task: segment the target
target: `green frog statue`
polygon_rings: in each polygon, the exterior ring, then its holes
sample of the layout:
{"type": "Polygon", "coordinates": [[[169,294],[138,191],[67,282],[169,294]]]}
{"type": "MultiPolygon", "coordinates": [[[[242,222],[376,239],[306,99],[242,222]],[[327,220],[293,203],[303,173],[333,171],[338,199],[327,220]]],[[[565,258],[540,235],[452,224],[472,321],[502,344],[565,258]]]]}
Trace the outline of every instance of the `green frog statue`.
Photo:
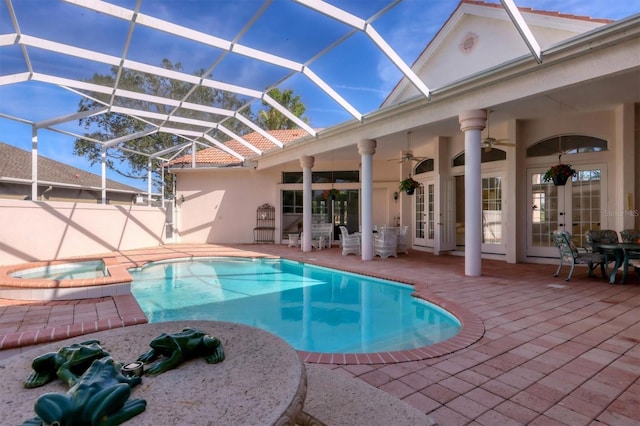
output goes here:
{"type": "Polygon", "coordinates": [[[32,371],[23,384],[25,388],[33,388],[45,385],[53,380],[57,377],[64,381],[68,386],[72,386],[75,382],[90,366],[94,360],[109,356],[109,353],[102,348],[98,340],[90,340],[80,343],[75,343],[61,348],[56,352],[47,353],[35,358],[32,363],[32,371]]]}
{"type": "Polygon", "coordinates": [[[113,360],[109,355],[93,361],[90,367],[79,377],[66,394],[58,393],[46,393],[38,397],[34,407],[37,417],[26,421],[22,426],[56,425],[60,426],[73,425],[108,426],[120,424],[143,412],[146,407],[146,401],[142,399],[129,400],[131,388],[141,382],[141,378],[137,376],[124,376],[121,372],[121,365],[113,360]]]}
{"type": "Polygon", "coordinates": [[[186,328],[181,332],[169,334],[163,333],[149,342],[152,349],[138,357],[138,361],[145,363],[152,362],[149,366],[145,366],[145,374],[159,374],[176,367],[181,363],[186,360],[202,356],[204,356],[208,363],[218,363],[223,361],[225,356],[221,341],[217,338],[211,336],[203,331],[191,328],[186,328]]]}

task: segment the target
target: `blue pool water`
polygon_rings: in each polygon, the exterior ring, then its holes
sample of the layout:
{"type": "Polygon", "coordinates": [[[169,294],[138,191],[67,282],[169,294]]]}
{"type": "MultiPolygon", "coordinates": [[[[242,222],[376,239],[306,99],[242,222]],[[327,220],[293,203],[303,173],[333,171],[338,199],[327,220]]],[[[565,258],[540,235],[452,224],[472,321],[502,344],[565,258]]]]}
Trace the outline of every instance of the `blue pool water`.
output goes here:
{"type": "Polygon", "coordinates": [[[140,269],[129,270],[134,279],[130,289],[151,323],[178,320],[216,320],[240,323],[264,329],[281,337],[298,350],[331,353],[361,353],[402,350],[425,346],[445,340],[457,334],[461,326],[455,317],[434,305],[412,297],[413,290],[410,286],[285,260],[274,259],[209,258],[190,261],[155,262],[140,269]]]}

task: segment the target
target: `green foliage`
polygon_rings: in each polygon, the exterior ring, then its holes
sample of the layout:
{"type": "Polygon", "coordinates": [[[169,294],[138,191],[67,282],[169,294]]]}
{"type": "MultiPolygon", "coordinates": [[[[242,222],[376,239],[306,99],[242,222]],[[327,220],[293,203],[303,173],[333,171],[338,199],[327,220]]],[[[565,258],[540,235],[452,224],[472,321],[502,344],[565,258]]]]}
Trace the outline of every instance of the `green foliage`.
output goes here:
{"type": "MultiPolygon", "coordinates": [[[[118,76],[118,67],[112,67],[110,75],[95,74],[88,82],[113,88],[117,77],[119,89],[177,100],[183,99],[188,95],[187,102],[239,111],[249,118],[253,118],[249,108],[239,109],[244,105],[243,101],[233,94],[215,89],[199,86],[189,94],[192,85],[184,82],[154,75],[126,69],[118,76]]],[[[128,150],[123,150],[112,147],[107,148],[106,167],[123,176],[146,181],[148,177],[148,157],[128,151],[132,150],[148,154],[152,154],[185,142],[182,138],[166,133],[156,133],[145,137],[132,140],[120,145],[128,150]]],[[[104,113],[80,119],[80,125],[86,129],[85,136],[98,141],[107,141],[148,129],[149,125],[142,121],[119,113],[104,113]]],[[[158,104],[119,96],[117,106],[152,111],[162,114],[169,114],[174,107],[164,104],[158,104]]],[[[93,164],[101,162],[102,145],[78,138],[74,145],[74,154],[85,157],[93,164]]],[[[165,181],[161,182],[160,160],[155,160],[152,164],[152,178],[155,189],[164,185],[166,194],[173,194],[173,175],[165,172],[165,181]]],[[[84,98],[79,102],[79,111],[93,110],[110,103],[110,95],[99,93],[88,93],[94,99],[84,98]]],[[[223,121],[225,117],[192,110],[183,109],[184,116],[214,123],[223,121]]],[[[247,133],[247,128],[236,119],[227,119],[223,124],[238,134],[247,133]]],[[[162,68],[182,72],[182,65],[163,59],[162,68]]],[[[161,120],[147,119],[151,124],[162,125],[161,120]]],[[[202,76],[205,70],[198,70],[195,75],[202,76]]],[[[229,139],[212,133],[213,138],[229,139]]],[[[180,127],[180,123],[172,123],[171,127],[180,127]]]]}
{"type": "MultiPolygon", "coordinates": [[[[263,100],[262,104],[266,107],[258,113],[258,124],[263,128],[268,130],[285,129],[294,129],[299,127],[295,123],[263,100]]],[[[268,91],[268,95],[284,107],[290,111],[297,117],[301,118],[303,122],[308,123],[307,117],[302,117],[306,110],[306,106],[302,102],[299,95],[293,96],[293,89],[287,89],[281,92],[278,88],[274,88],[268,91]]]]}

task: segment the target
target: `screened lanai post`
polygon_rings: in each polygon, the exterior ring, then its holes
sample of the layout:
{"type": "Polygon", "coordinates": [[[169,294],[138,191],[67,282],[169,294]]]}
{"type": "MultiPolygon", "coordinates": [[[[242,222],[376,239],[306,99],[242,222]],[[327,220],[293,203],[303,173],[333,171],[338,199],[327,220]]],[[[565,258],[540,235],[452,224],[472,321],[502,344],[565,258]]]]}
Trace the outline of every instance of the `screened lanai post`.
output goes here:
{"type": "Polygon", "coordinates": [[[106,204],[106,195],[107,197],[106,190],[106,158],[107,150],[106,146],[102,145],[101,150],[101,202],[103,205],[106,204]]]}
{"type": "Polygon", "coordinates": [[[147,185],[148,193],[148,197],[147,206],[151,206],[152,186],[152,161],[150,156],[148,159],[148,181],[147,185]]]}
{"type": "Polygon", "coordinates": [[[32,201],[37,201],[38,177],[38,133],[37,128],[34,124],[32,127],[32,176],[31,197],[32,201]]]}
{"type": "Polygon", "coordinates": [[[373,260],[373,240],[372,199],[373,195],[372,184],[372,170],[373,164],[372,157],[375,152],[377,144],[375,140],[363,139],[358,142],[358,150],[361,157],[362,170],[361,177],[361,233],[362,237],[361,244],[361,256],[362,260],[373,260]]]}
{"type": "Polygon", "coordinates": [[[482,148],[481,139],[481,132],[486,127],[487,110],[470,110],[459,114],[459,122],[465,137],[465,167],[464,171],[465,199],[465,276],[481,276],[482,215],[482,209],[481,152],[482,148]]]}
{"type": "Polygon", "coordinates": [[[302,156],[300,159],[300,163],[303,170],[303,228],[302,249],[305,253],[311,251],[312,245],[312,234],[311,230],[312,226],[312,168],[314,164],[314,156],[302,156]]]}

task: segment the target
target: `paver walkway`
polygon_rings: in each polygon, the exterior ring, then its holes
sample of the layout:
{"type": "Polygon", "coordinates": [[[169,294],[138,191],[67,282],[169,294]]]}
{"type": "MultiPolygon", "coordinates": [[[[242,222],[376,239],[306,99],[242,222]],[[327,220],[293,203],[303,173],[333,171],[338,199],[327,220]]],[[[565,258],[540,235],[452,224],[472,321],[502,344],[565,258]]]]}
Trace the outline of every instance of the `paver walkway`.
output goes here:
{"type": "MultiPolygon", "coordinates": [[[[627,285],[610,285],[600,277],[588,279],[585,268],[577,269],[571,282],[552,277],[556,265],[516,264],[483,260],[482,277],[464,277],[464,258],[454,256],[439,256],[413,251],[408,255],[364,262],[354,255],[342,256],[338,248],[306,253],[281,245],[240,246],[184,245],[115,254],[133,264],[141,262],[152,253],[167,252],[167,259],[173,253],[201,255],[220,254],[271,255],[413,283],[421,295],[449,301],[462,306],[480,318],[484,325],[484,334],[479,341],[453,353],[430,359],[392,364],[356,365],[329,364],[325,367],[360,379],[407,402],[428,414],[442,425],[604,425],[619,426],[640,424],[640,285],[633,275],[627,285]]],[[[128,300],[106,298],[92,301],[37,303],[0,301],[0,341],[20,330],[47,335],[47,329],[71,326],[78,322],[90,326],[123,326],[131,312],[119,312],[120,302],[125,310],[131,308],[128,300]]],[[[0,351],[0,359],[16,352],[19,348],[0,351]]]]}

